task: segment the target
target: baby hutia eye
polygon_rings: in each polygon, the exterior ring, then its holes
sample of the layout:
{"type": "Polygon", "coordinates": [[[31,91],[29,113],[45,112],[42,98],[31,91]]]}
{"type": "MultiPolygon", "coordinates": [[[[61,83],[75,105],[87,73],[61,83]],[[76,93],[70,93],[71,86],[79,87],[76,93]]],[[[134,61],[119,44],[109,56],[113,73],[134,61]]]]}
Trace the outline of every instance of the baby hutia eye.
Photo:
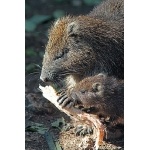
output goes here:
{"type": "Polygon", "coordinates": [[[83,95],[86,91],[85,89],[81,89],[80,91],[83,95]]]}
{"type": "Polygon", "coordinates": [[[67,52],[68,54],[69,49],[65,48],[60,52],[59,52],[55,58],[55,60],[62,58],[67,52]]]}
{"type": "Polygon", "coordinates": [[[93,92],[97,92],[101,90],[102,88],[100,83],[94,83],[92,86],[92,90],[93,92]]]}

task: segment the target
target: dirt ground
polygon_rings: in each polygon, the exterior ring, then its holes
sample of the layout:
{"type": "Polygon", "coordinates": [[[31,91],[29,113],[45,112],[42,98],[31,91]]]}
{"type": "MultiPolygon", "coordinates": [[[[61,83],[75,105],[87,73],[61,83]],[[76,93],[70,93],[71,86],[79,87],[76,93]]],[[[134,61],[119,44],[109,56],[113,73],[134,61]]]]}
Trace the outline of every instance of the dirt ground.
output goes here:
{"type": "MultiPolygon", "coordinates": [[[[81,125],[82,123],[73,121],[72,119],[62,112],[59,111],[56,107],[43,97],[41,93],[38,89],[40,73],[41,68],[40,68],[44,51],[45,46],[47,41],[47,31],[52,21],[53,21],[58,17],[50,17],[50,19],[45,21],[38,25],[34,31],[26,31],[26,35],[25,39],[26,45],[26,77],[25,82],[26,80],[25,90],[26,88],[25,95],[25,127],[26,125],[25,134],[25,149],[28,150],[94,150],[94,141],[95,139],[94,134],[88,134],[84,136],[80,136],[75,134],[75,130],[77,126],[81,125]]],[[[95,5],[89,5],[79,0],[66,1],[62,0],[37,0],[39,1],[34,0],[30,1],[31,0],[26,0],[26,21],[35,15],[48,15],[52,16],[57,10],[63,10],[66,14],[70,14],[75,15],[88,13],[95,5]]],[[[101,149],[123,149],[124,142],[123,138],[113,139],[107,140],[107,145],[100,148],[101,149]]],[[[110,136],[112,134],[110,131],[110,136]]]]}
{"type": "MultiPolygon", "coordinates": [[[[25,149],[28,150],[81,150],[94,150],[94,143],[95,138],[94,134],[88,134],[84,136],[80,136],[75,134],[75,130],[77,126],[82,125],[84,125],[79,122],[71,119],[65,114],[59,111],[56,107],[43,97],[39,91],[29,92],[27,88],[26,97],[26,106],[25,111],[26,117],[25,115],[26,122],[25,143],[25,149]]],[[[113,139],[107,140],[107,144],[101,147],[100,149],[110,150],[113,149],[123,149],[123,142],[124,144],[123,138],[118,138],[120,139],[113,139]]],[[[108,135],[111,136],[112,132],[108,135]]],[[[29,82],[34,82],[33,80],[29,82]]],[[[35,81],[36,83],[36,78],[35,81]]]]}

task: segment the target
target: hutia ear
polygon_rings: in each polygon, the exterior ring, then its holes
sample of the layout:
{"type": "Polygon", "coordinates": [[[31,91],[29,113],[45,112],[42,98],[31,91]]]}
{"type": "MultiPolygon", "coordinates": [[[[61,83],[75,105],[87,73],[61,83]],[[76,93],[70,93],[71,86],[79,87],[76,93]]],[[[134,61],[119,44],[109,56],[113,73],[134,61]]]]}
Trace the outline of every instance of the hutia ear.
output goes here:
{"type": "Polygon", "coordinates": [[[71,22],[69,25],[68,23],[67,32],[69,36],[74,35],[76,35],[78,32],[78,23],[76,22],[71,22]]]}
{"type": "Polygon", "coordinates": [[[100,83],[94,83],[92,86],[93,91],[96,92],[100,91],[101,89],[102,88],[100,83]]]}
{"type": "Polygon", "coordinates": [[[106,78],[106,75],[102,73],[99,73],[98,76],[102,78],[106,78]]]}

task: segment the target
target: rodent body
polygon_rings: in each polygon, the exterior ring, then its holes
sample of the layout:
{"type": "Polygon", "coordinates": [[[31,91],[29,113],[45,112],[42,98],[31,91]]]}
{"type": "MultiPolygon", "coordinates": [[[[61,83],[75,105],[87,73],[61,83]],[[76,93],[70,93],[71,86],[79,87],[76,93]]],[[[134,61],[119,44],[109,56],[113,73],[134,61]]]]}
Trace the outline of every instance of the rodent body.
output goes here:
{"type": "Polygon", "coordinates": [[[56,85],[57,87],[62,88],[62,82],[65,82],[65,84],[67,91],[58,98],[58,103],[64,107],[74,104],[75,96],[77,97],[78,101],[85,107],[95,107],[95,114],[104,116],[108,116],[114,117],[117,122],[121,122],[123,115],[123,83],[118,80],[120,79],[124,79],[124,11],[123,0],[105,0],[98,6],[91,11],[88,15],[74,16],[67,16],[60,19],[56,21],[49,31],[49,39],[46,48],[44,56],[42,70],[40,79],[46,82],[56,85]],[[102,85],[98,91],[99,92],[90,91],[92,87],[96,81],[102,85]],[[107,75],[106,79],[102,77],[97,77],[101,72],[107,75]],[[86,94],[81,94],[80,91],[83,88],[87,90],[86,94]]]}
{"type": "Polygon", "coordinates": [[[95,75],[99,73],[105,73],[110,76],[112,75],[123,80],[124,76],[124,36],[123,13],[123,0],[108,0],[103,2],[87,15],[83,16],[67,16],[56,21],[49,31],[49,40],[46,49],[43,61],[42,73],[40,78],[44,81],[53,83],[61,86],[61,82],[65,80],[67,85],[68,81],[67,78],[73,80],[72,85],[73,86],[79,82],[86,77],[95,75]]]}
{"type": "Polygon", "coordinates": [[[88,113],[91,113],[105,118],[109,118],[117,124],[123,124],[124,116],[124,82],[123,80],[119,80],[113,77],[109,77],[103,74],[99,74],[92,77],[89,77],[84,79],[80,82],[71,90],[70,94],[68,94],[70,99],[72,99],[73,102],[74,100],[74,105],[79,105],[84,107],[84,109],[87,108],[92,108],[92,110],[88,113]]]}

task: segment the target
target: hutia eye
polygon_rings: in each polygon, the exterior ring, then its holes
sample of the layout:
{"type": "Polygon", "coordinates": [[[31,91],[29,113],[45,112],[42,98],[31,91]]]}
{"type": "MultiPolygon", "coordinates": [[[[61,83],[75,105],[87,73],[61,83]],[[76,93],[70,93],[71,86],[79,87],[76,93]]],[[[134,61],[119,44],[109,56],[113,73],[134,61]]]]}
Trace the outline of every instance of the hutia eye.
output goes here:
{"type": "Polygon", "coordinates": [[[70,51],[69,50],[68,48],[64,48],[63,51],[64,54],[66,54],[70,51]]]}
{"type": "Polygon", "coordinates": [[[59,52],[55,58],[55,60],[61,58],[67,53],[68,53],[69,49],[65,48],[61,51],[63,52],[59,52]]]}
{"type": "Polygon", "coordinates": [[[61,52],[60,54],[59,52],[55,58],[55,60],[60,58],[63,57],[64,53],[65,52],[61,52]]]}

